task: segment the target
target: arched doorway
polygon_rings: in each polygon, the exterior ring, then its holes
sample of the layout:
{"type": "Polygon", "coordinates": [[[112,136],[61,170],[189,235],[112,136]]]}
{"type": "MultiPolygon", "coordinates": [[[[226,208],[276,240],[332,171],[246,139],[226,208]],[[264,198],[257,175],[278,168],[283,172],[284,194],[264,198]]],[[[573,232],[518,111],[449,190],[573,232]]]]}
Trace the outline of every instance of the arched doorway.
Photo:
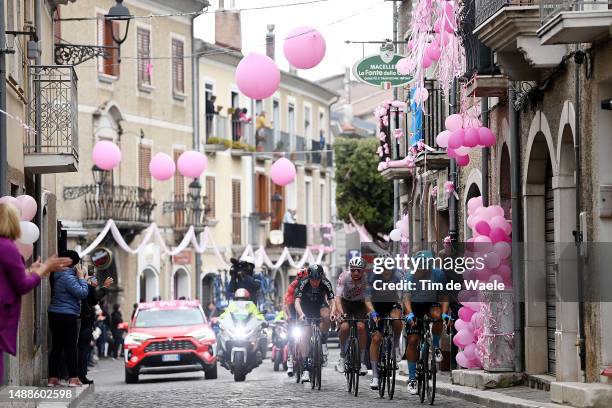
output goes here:
{"type": "Polygon", "coordinates": [[[159,296],[159,278],[157,272],[150,268],[146,268],[140,273],[139,284],[139,300],[149,302],[155,298],[159,296]]]}
{"type": "Polygon", "coordinates": [[[179,268],[174,272],[173,281],[173,287],[174,299],[178,299],[182,298],[186,299],[190,299],[191,296],[190,291],[190,276],[187,270],[183,268],[179,268]]]}
{"type": "MultiPolygon", "coordinates": [[[[467,212],[467,203],[470,199],[481,196],[482,194],[479,187],[476,183],[472,183],[467,190],[467,194],[465,200],[464,207],[467,212]]],[[[467,213],[464,218],[465,222],[464,227],[465,231],[464,232],[465,240],[472,238],[473,234],[472,230],[467,224],[467,213]]]]}
{"type": "Polygon", "coordinates": [[[283,296],[284,292],[282,275],[283,273],[283,269],[278,269],[275,274],[274,279],[274,300],[275,306],[280,305],[282,305],[283,296]]]}
{"type": "Polygon", "coordinates": [[[217,275],[216,273],[208,273],[202,278],[201,287],[201,304],[205,307],[210,301],[215,302],[215,297],[214,282],[217,275]]]}

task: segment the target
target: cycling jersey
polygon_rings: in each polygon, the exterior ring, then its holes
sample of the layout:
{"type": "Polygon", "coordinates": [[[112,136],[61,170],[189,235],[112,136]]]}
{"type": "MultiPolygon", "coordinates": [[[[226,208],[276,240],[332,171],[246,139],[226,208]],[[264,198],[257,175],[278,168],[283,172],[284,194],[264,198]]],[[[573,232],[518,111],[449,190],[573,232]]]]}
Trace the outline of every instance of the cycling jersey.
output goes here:
{"type": "Polygon", "coordinates": [[[295,292],[295,299],[301,299],[301,306],[303,311],[306,316],[311,318],[320,316],[320,309],[329,307],[327,301],[334,298],[334,292],[331,283],[328,279],[323,278],[318,287],[313,287],[310,283],[310,279],[304,279],[299,283],[295,292]]]}
{"type": "Polygon", "coordinates": [[[290,283],[286,292],[284,299],[284,303],[289,306],[294,304],[295,300],[295,291],[300,281],[297,277],[295,280],[290,283]]]}
{"type": "Polygon", "coordinates": [[[404,293],[401,285],[404,279],[403,275],[400,271],[395,271],[387,279],[384,274],[376,274],[372,273],[369,277],[368,282],[368,286],[365,298],[373,303],[401,303],[404,293]],[[392,290],[386,285],[395,285],[396,288],[392,290]]]}
{"type": "Polygon", "coordinates": [[[407,274],[406,281],[415,283],[414,289],[407,291],[410,299],[411,303],[417,303],[440,302],[442,297],[446,292],[444,289],[440,290],[434,290],[431,286],[432,283],[441,284],[443,288],[446,283],[446,277],[444,272],[439,269],[432,269],[428,275],[419,279],[413,274],[407,274]]]}
{"type": "Polygon", "coordinates": [[[357,281],[353,281],[350,270],[349,271],[345,271],[338,277],[337,290],[338,296],[345,300],[353,302],[358,301],[363,301],[365,298],[368,285],[367,273],[363,270],[361,279],[357,281]]]}

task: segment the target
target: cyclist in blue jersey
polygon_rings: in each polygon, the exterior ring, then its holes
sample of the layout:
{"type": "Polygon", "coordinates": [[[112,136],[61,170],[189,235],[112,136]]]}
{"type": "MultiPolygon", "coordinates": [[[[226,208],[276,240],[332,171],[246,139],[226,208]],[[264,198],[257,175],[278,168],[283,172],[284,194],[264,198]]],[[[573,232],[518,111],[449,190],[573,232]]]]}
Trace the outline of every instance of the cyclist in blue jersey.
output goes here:
{"type": "Polygon", "coordinates": [[[413,395],[417,395],[416,366],[418,358],[418,346],[423,316],[428,315],[434,322],[432,328],[432,340],[436,362],[442,362],[442,353],[440,347],[440,337],[443,330],[443,321],[450,321],[448,297],[444,290],[432,290],[432,284],[446,284],[446,276],[442,270],[431,267],[434,258],[432,253],[428,251],[419,251],[414,258],[420,258],[418,268],[412,273],[408,273],[406,277],[407,282],[414,284],[414,289],[406,291],[406,300],[405,304],[407,340],[406,354],[409,374],[408,392],[413,395]]]}

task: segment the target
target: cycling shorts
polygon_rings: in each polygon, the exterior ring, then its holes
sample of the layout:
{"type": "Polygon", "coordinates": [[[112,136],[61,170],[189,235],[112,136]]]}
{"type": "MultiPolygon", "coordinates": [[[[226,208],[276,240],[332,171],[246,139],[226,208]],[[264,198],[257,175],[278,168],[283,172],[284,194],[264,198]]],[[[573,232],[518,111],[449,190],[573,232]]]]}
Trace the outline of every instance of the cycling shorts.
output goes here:
{"type": "Polygon", "coordinates": [[[367,310],[364,301],[351,301],[341,298],[341,302],[344,313],[350,318],[357,319],[367,319],[367,310]]]}
{"type": "Polygon", "coordinates": [[[425,302],[421,303],[412,303],[412,312],[418,321],[416,325],[412,326],[409,324],[406,325],[407,334],[413,335],[417,335],[421,333],[422,325],[423,324],[422,320],[425,315],[429,315],[432,308],[437,307],[441,307],[441,304],[436,302],[425,302]]]}
{"type": "Polygon", "coordinates": [[[325,301],[317,302],[303,302],[302,300],[301,306],[302,310],[307,318],[319,318],[321,314],[321,309],[329,308],[329,306],[325,301]]]}
{"type": "MultiPolygon", "coordinates": [[[[399,303],[383,302],[377,302],[373,303],[374,309],[378,313],[379,317],[389,317],[392,310],[396,309],[401,311],[402,307],[399,303]]],[[[380,320],[377,324],[372,323],[371,331],[379,331],[382,333],[384,330],[384,321],[380,320]]]]}

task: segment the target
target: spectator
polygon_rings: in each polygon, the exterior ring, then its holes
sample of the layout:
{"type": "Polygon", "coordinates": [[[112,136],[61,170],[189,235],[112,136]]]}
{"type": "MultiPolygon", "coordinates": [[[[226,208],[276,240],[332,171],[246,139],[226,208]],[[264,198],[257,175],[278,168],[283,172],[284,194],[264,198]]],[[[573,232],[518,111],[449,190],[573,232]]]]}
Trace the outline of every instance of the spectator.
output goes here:
{"type": "Polygon", "coordinates": [[[102,287],[98,287],[98,283],[92,270],[87,276],[88,290],[87,298],[81,304],[81,324],[77,346],[78,350],[78,366],[79,380],[84,384],[91,384],[94,382],[87,378],[88,367],[91,357],[93,349],[93,332],[96,319],[96,311],[95,307],[102,298],[106,295],[106,290],[113,284],[113,278],[107,277],[102,287]]]}
{"type": "Polygon", "coordinates": [[[245,127],[247,123],[250,123],[252,118],[248,117],[247,112],[248,114],[248,112],[247,108],[241,108],[243,109],[239,109],[239,128],[240,136],[239,140],[244,141],[242,142],[246,142],[248,141],[244,140],[245,136],[245,127]]]}
{"type": "Polygon", "coordinates": [[[321,151],[322,150],[324,150],[326,145],[325,134],[325,133],[324,129],[321,129],[320,132],[320,138],[319,143],[321,151]]]}
{"type": "Polygon", "coordinates": [[[98,305],[96,305],[96,319],[94,325],[94,330],[98,332],[98,335],[96,341],[96,346],[98,359],[105,358],[106,354],[106,346],[108,335],[108,331],[105,323],[106,317],[102,308],[98,305]]]}
{"type": "Polygon", "coordinates": [[[210,319],[214,317],[218,317],[219,314],[216,306],[214,302],[213,303],[212,301],[207,304],[205,312],[207,319],[210,319]]]}
{"type": "Polygon", "coordinates": [[[27,293],[38,285],[42,279],[46,277],[51,273],[61,269],[71,264],[71,258],[59,258],[52,256],[43,263],[38,260],[31,265],[27,270],[24,261],[14,241],[21,235],[19,214],[17,209],[9,204],[0,204],[0,306],[0,320],[1,324],[0,329],[0,384],[2,384],[4,371],[3,360],[3,353],[6,352],[16,356],[16,345],[21,306],[21,296],[27,293]]]}
{"type": "Polygon", "coordinates": [[[238,141],[241,139],[242,135],[242,124],[240,120],[241,113],[241,109],[239,108],[233,108],[233,111],[231,116],[233,141],[238,141]]]}
{"type": "Polygon", "coordinates": [[[83,385],[78,377],[78,357],[77,344],[79,332],[79,318],[81,310],[81,300],[87,298],[89,292],[82,268],[78,265],[81,257],[74,251],[66,251],[60,255],[73,259],[70,267],[54,273],[51,278],[51,302],[48,308],[49,324],[52,338],[49,356],[49,373],[48,386],[52,387],[60,385],[59,380],[60,365],[62,361],[62,353],[68,372],[68,386],[77,387],[83,385]]]}
{"type": "Polygon", "coordinates": [[[258,144],[265,141],[265,136],[266,138],[265,131],[267,129],[272,129],[271,124],[268,123],[266,119],[266,112],[262,111],[258,116],[256,120],[256,140],[257,144],[258,144]]]}
{"type": "Polygon", "coordinates": [[[211,95],[209,99],[206,100],[205,113],[206,111],[206,134],[208,138],[212,136],[212,132],[214,115],[218,115],[218,111],[215,109],[216,95],[211,95]]]}
{"type": "Polygon", "coordinates": [[[296,223],[295,216],[295,210],[289,209],[287,209],[284,215],[283,219],[283,223],[287,223],[292,224],[296,223]]]}
{"type": "Polygon", "coordinates": [[[123,334],[124,330],[118,327],[123,321],[121,312],[119,304],[113,304],[113,311],[110,317],[110,326],[112,334],[113,340],[112,344],[111,357],[114,359],[120,357],[123,346],[123,334]]]}

